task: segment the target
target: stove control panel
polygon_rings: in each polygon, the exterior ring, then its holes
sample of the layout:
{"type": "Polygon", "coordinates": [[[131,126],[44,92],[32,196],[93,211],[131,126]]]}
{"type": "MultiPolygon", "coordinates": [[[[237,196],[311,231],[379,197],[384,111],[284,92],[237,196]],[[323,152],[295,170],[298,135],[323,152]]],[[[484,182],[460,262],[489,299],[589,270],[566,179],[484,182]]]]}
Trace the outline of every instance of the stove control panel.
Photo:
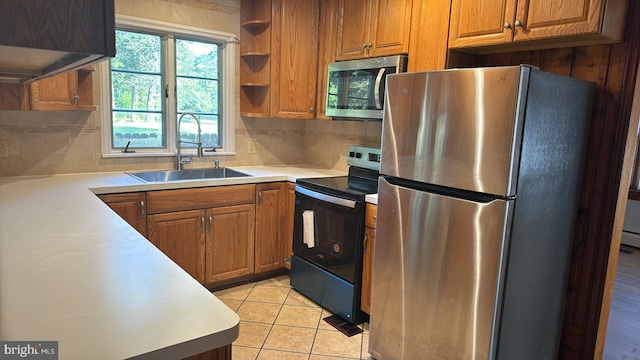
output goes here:
{"type": "Polygon", "coordinates": [[[380,171],[381,150],[377,148],[373,148],[354,146],[350,146],[348,154],[347,162],[349,166],[355,166],[380,171]]]}

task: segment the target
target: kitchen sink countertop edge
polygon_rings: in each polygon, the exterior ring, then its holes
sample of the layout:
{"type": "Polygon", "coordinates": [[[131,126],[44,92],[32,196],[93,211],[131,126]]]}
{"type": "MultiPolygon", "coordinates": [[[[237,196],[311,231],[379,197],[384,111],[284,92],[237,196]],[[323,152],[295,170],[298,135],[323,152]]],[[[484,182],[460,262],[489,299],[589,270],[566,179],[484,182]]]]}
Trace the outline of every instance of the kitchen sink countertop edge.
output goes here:
{"type": "Polygon", "coordinates": [[[185,357],[227,345],[235,340],[239,333],[239,319],[237,315],[106,206],[95,194],[99,194],[295,180],[304,177],[341,176],[345,172],[315,168],[305,165],[293,166],[246,166],[229,168],[247,173],[253,177],[184,181],[161,183],[144,183],[122,172],[0,177],[0,319],[0,338],[4,341],[58,341],[60,358],[92,358],[96,359],[133,358],[173,359],[185,357]]]}

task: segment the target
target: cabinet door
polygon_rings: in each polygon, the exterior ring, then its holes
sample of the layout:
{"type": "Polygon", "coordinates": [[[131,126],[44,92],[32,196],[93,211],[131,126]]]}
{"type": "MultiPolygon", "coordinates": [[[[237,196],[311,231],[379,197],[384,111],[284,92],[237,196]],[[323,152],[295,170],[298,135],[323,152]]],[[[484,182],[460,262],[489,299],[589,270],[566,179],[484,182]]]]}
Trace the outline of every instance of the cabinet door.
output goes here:
{"type": "Polygon", "coordinates": [[[78,98],[76,97],[77,93],[77,74],[74,70],[66,73],[40,80],[31,84],[31,110],[75,110],[77,106],[78,98]]]}
{"type": "Polygon", "coordinates": [[[283,247],[283,240],[285,221],[285,190],[284,183],[268,183],[256,185],[256,220],[255,255],[255,273],[278,269],[284,266],[283,247]]]}
{"type": "Polygon", "coordinates": [[[512,41],[515,13],[517,0],[453,0],[452,3],[449,38],[449,48],[459,48],[473,46],[492,45],[506,43],[512,41]],[[505,24],[509,24],[509,28],[505,28],[505,24]]]}
{"type": "Polygon", "coordinates": [[[403,53],[408,53],[411,20],[412,4],[412,0],[373,0],[371,8],[372,13],[371,17],[369,42],[373,45],[369,48],[368,57],[374,57],[392,55],[403,53]]]}
{"type": "Polygon", "coordinates": [[[138,193],[130,193],[114,194],[100,195],[99,198],[103,201],[115,212],[145,237],[147,236],[146,196],[146,192],[140,192],[138,193]]]}
{"type": "Polygon", "coordinates": [[[337,44],[336,60],[342,60],[364,58],[367,54],[369,39],[369,29],[372,0],[340,0],[338,6],[337,44]]]}
{"type": "Polygon", "coordinates": [[[253,204],[208,209],[207,214],[206,266],[206,282],[208,283],[230,279],[244,275],[252,274],[254,270],[255,208],[253,204]]]}
{"type": "Polygon", "coordinates": [[[271,107],[271,117],[282,118],[313,119],[315,114],[317,83],[319,0],[273,0],[272,36],[271,107]]]}
{"type": "Polygon", "coordinates": [[[514,41],[519,41],[594,33],[599,32],[603,8],[603,0],[579,0],[565,1],[543,0],[519,1],[515,20],[522,24],[514,28],[514,41]]]}
{"type": "Polygon", "coordinates": [[[98,109],[93,103],[93,90],[92,73],[95,69],[88,67],[76,71],[72,71],[37,81],[30,85],[30,94],[29,98],[30,102],[29,110],[55,111],[76,110],[94,111],[98,109]]]}
{"type": "Polygon", "coordinates": [[[148,216],[148,238],[154,245],[183,269],[200,282],[204,284],[205,276],[204,266],[205,262],[205,245],[204,210],[193,210],[151,215],[148,216]]]}
{"type": "Polygon", "coordinates": [[[365,229],[365,235],[363,259],[362,285],[361,296],[361,310],[370,315],[371,299],[372,277],[372,268],[374,256],[375,229],[367,227],[365,229]]]}
{"type": "MultiPolygon", "coordinates": [[[[295,183],[287,183],[286,190],[286,218],[285,233],[283,237],[284,244],[283,249],[283,258],[290,258],[293,253],[293,238],[294,224],[295,202],[295,183]]],[[[290,262],[285,262],[284,266],[290,270],[291,266],[290,262]]]]}
{"type": "Polygon", "coordinates": [[[319,34],[321,34],[319,41],[318,81],[318,90],[316,108],[316,119],[331,120],[331,117],[326,116],[326,98],[328,83],[328,64],[336,61],[336,32],[338,12],[338,0],[323,0],[320,4],[320,23],[319,34]]]}

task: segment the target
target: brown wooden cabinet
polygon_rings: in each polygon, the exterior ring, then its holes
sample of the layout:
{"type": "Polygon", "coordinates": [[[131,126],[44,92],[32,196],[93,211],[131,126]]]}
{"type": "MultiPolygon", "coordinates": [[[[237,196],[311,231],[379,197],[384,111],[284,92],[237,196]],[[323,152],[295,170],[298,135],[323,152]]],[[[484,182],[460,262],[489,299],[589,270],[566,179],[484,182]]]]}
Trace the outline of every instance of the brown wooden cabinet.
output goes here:
{"type": "Polygon", "coordinates": [[[242,0],[241,4],[240,51],[240,83],[241,87],[240,98],[241,115],[252,117],[269,117],[270,112],[271,56],[271,0],[242,0]]]}
{"type": "Polygon", "coordinates": [[[97,196],[122,218],[146,238],[147,234],[146,192],[137,192],[134,193],[106,194],[97,196]]]}
{"type": "Polygon", "coordinates": [[[92,79],[93,67],[69,72],[50,77],[28,84],[1,84],[0,89],[0,110],[47,111],[71,111],[75,110],[92,111],[98,110],[93,101],[93,86],[92,79]]]}
{"type": "Polygon", "coordinates": [[[281,118],[314,119],[316,108],[319,14],[319,0],[272,0],[273,12],[272,24],[273,28],[272,33],[271,92],[271,117],[281,118]]]}
{"type": "Polygon", "coordinates": [[[319,0],[242,0],[241,5],[241,67],[240,71],[241,85],[240,104],[241,116],[310,119],[315,118],[316,104],[318,49],[319,0]]]}
{"type": "Polygon", "coordinates": [[[254,272],[255,209],[254,204],[255,184],[185,189],[153,191],[147,192],[148,210],[148,230],[149,240],[199,281],[203,283],[210,283],[227,280],[254,272]]]}
{"type": "Polygon", "coordinates": [[[0,14],[3,14],[0,28],[0,73],[4,79],[11,78],[28,81],[45,76],[54,75],[83,67],[106,58],[115,56],[115,21],[114,0],[92,0],[88,1],[66,0],[14,0],[0,2],[0,14]]]}
{"type": "Polygon", "coordinates": [[[78,110],[93,111],[97,109],[93,102],[93,92],[92,73],[94,69],[83,69],[76,71],[72,71],[52,77],[43,79],[35,82],[30,85],[30,110],[78,110]]]}
{"type": "Polygon", "coordinates": [[[340,0],[338,6],[337,41],[336,60],[343,60],[392,55],[404,53],[408,53],[411,20],[412,0],[340,0]]]}
{"type": "Polygon", "coordinates": [[[208,209],[206,219],[207,236],[206,241],[206,259],[205,263],[206,275],[206,283],[212,283],[254,273],[255,206],[253,204],[240,205],[208,209]]]}
{"type": "MultiPolygon", "coordinates": [[[[474,48],[492,45],[502,45],[514,42],[539,48],[546,47],[571,46],[622,41],[628,0],[580,0],[569,2],[562,2],[550,0],[507,0],[500,2],[489,0],[453,0],[452,5],[449,38],[449,48],[474,48]]],[[[493,51],[504,51],[498,47],[493,51]]]]}
{"type": "MultiPolygon", "coordinates": [[[[293,239],[294,223],[295,201],[295,183],[287,183],[286,188],[286,202],[285,225],[285,233],[283,239],[284,244],[283,249],[283,258],[290,258],[293,253],[293,239]]],[[[291,270],[291,266],[290,262],[285,262],[284,265],[287,269],[291,270]]]]}
{"type": "Polygon", "coordinates": [[[328,64],[336,61],[336,34],[338,10],[338,0],[322,0],[320,3],[320,15],[319,34],[321,34],[319,41],[318,70],[318,86],[316,108],[316,119],[331,120],[332,118],[326,115],[326,99],[328,83],[328,64]]]}
{"type": "Polygon", "coordinates": [[[411,72],[422,71],[441,70],[446,68],[447,56],[447,46],[449,30],[449,21],[451,5],[451,1],[414,1],[411,17],[411,27],[407,71],[411,72]]]}
{"type": "Polygon", "coordinates": [[[284,267],[284,258],[283,253],[285,225],[285,183],[279,182],[277,183],[268,183],[256,185],[256,217],[255,221],[256,225],[255,246],[255,273],[259,273],[284,267]]]}
{"type": "Polygon", "coordinates": [[[362,286],[361,295],[361,310],[370,315],[371,299],[372,277],[374,254],[376,216],[377,206],[367,202],[366,207],[365,234],[363,258],[362,286]]]}
{"type": "Polygon", "coordinates": [[[148,240],[183,269],[201,283],[205,282],[205,210],[190,210],[148,215],[148,240]]]}

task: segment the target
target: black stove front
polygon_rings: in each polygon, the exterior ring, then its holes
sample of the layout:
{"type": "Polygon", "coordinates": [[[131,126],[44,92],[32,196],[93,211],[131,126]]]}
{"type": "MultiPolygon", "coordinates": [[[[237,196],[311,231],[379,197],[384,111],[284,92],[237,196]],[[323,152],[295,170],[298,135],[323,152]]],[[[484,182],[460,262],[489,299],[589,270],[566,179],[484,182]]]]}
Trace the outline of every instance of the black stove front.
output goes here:
{"type": "Polygon", "coordinates": [[[293,252],[291,267],[291,285],[298,291],[347,321],[353,323],[360,323],[366,319],[366,315],[360,311],[360,300],[362,269],[365,210],[365,195],[377,193],[377,170],[355,168],[351,166],[349,176],[328,178],[301,179],[297,181],[294,220],[293,252]]]}

